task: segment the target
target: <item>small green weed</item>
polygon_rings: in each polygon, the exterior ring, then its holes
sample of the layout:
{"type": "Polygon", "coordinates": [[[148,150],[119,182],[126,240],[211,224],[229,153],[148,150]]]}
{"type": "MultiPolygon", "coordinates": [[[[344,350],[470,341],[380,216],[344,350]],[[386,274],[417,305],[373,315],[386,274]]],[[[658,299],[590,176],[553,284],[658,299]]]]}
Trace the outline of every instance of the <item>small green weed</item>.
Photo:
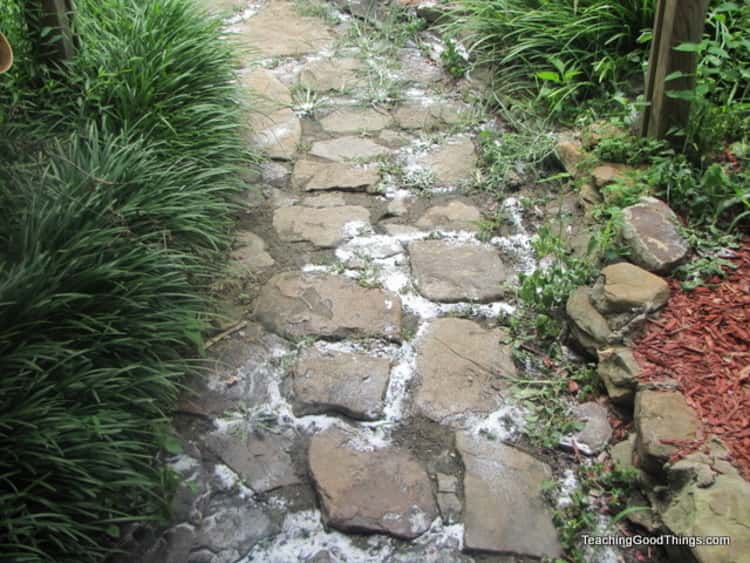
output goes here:
{"type": "Polygon", "coordinates": [[[443,40],[445,47],[440,56],[443,67],[451,76],[458,79],[463,77],[466,73],[469,67],[467,59],[455,41],[449,37],[444,37],[443,40]]]}

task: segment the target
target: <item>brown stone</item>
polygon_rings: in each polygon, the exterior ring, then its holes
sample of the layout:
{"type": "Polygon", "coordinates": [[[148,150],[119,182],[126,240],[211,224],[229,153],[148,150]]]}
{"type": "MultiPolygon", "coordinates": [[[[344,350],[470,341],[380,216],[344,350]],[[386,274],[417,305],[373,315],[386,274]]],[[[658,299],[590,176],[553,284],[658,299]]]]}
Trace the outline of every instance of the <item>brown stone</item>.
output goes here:
{"type": "Polygon", "coordinates": [[[379,337],[391,340],[399,340],[401,331],[401,301],[397,295],[378,289],[361,288],[355,281],[343,277],[319,274],[305,274],[298,272],[286,272],[274,276],[262,289],[256,303],[256,317],[270,330],[287,338],[300,339],[309,336],[328,338],[354,338],[379,337]]]}
{"type": "Polygon", "coordinates": [[[438,514],[428,475],[418,462],[408,451],[392,446],[379,448],[368,443],[367,437],[350,428],[333,427],[314,436],[311,441],[309,452],[310,471],[320,500],[324,520],[330,526],[346,532],[385,533],[399,538],[412,539],[424,533],[438,514]]]}
{"type": "Polygon", "coordinates": [[[592,295],[592,299],[598,310],[605,314],[620,312],[649,312],[657,310],[665,305],[670,295],[669,287],[665,280],[635,265],[625,262],[621,262],[604,268],[601,272],[600,282],[596,286],[592,295]]]}

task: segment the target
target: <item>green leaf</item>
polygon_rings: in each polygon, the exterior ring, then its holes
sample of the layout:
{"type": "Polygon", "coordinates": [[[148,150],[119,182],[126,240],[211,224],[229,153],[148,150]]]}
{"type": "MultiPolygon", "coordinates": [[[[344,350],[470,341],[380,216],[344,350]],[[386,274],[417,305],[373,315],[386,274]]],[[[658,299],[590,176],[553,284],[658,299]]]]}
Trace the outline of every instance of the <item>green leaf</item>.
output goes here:
{"type": "Polygon", "coordinates": [[[674,47],[672,49],[681,52],[685,52],[698,53],[702,51],[705,46],[703,42],[699,43],[683,43],[674,47]]]}
{"type": "Polygon", "coordinates": [[[535,73],[537,77],[543,80],[558,83],[562,82],[560,76],[558,73],[551,71],[542,71],[535,73]]]}

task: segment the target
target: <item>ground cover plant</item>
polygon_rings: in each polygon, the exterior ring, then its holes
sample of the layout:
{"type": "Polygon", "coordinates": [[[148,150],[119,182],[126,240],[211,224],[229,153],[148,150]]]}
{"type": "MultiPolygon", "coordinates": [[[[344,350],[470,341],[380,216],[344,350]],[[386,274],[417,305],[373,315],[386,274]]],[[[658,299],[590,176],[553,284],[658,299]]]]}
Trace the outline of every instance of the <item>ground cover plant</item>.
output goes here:
{"type": "MultiPolygon", "coordinates": [[[[184,0],[152,0],[145,2],[84,0],[76,3],[80,51],[63,69],[22,61],[10,75],[0,77],[0,136],[3,140],[0,171],[0,383],[0,553],[13,561],[100,561],[109,552],[123,522],[163,518],[172,480],[157,461],[158,450],[172,446],[165,422],[182,374],[193,367],[184,357],[199,350],[209,305],[202,291],[230,242],[231,226],[229,198],[239,189],[238,168],[248,164],[241,139],[241,102],[234,88],[234,53],[222,39],[221,26],[184,0]]],[[[0,9],[0,28],[14,30],[14,44],[23,46],[27,28],[17,3],[0,9]]]]}

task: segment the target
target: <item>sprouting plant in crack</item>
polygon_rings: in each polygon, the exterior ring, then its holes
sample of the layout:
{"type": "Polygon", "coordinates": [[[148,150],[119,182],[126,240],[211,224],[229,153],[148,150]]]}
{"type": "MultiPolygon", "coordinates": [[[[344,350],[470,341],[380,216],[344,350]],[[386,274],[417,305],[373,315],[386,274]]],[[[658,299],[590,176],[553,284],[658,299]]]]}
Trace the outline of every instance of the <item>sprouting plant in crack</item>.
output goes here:
{"type": "Polygon", "coordinates": [[[291,88],[292,102],[292,110],[301,117],[314,117],[316,112],[326,105],[327,99],[308,87],[298,84],[291,88]]]}

